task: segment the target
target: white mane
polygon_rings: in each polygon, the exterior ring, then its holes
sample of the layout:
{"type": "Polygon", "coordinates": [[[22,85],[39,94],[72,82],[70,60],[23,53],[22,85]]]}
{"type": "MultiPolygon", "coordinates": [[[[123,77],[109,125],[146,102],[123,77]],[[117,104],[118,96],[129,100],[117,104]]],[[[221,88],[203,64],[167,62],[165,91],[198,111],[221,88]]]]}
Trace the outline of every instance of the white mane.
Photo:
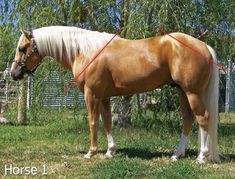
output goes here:
{"type": "Polygon", "coordinates": [[[105,32],[102,33],[95,31],[86,30],[74,27],[60,26],[51,26],[49,27],[45,27],[34,30],[33,32],[39,53],[42,52],[49,56],[55,57],[58,61],[62,60],[62,56],[69,60],[74,60],[78,55],[78,53],[84,56],[89,58],[97,52],[112,38],[114,34],[105,33],[105,32]]]}

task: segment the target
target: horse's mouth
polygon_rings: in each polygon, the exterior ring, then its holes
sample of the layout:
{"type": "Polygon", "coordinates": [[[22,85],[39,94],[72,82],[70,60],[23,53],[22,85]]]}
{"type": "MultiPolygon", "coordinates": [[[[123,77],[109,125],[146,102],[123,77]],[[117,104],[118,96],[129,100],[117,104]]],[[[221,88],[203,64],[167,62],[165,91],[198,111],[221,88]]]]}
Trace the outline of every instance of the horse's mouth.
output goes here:
{"type": "Polygon", "coordinates": [[[22,69],[18,69],[20,70],[12,70],[11,73],[11,77],[12,77],[14,81],[22,80],[24,77],[24,73],[22,69]]]}

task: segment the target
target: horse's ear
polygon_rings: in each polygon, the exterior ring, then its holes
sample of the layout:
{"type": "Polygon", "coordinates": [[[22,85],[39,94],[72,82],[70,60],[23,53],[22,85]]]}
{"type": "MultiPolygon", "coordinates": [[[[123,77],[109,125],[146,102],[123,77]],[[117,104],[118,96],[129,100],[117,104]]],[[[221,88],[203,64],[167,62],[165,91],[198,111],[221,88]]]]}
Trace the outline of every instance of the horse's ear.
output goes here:
{"type": "Polygon", "coordinates": [[[30,40],[32,36],[32,33],[28,31],[21,29],[21,31],[25,36],[28,40],[30,40]]]}

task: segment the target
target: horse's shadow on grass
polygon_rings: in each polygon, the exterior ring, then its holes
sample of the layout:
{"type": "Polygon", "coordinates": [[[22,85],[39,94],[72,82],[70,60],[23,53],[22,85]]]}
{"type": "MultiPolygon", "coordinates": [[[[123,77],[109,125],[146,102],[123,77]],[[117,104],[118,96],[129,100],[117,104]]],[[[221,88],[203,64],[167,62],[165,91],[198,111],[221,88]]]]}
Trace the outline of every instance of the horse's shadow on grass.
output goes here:
{"type": "Polygon", "coordinates": [[[223,163],[224,162],[235,162],[235,154],[222,154],[224,155],[220,155],[222,156],[220,157],[223,163]]]}
{"type": "MultiPolygon", "coordinates": [[[[149,160],[154,158],[171,157],[173,153],[173,151],[166,152],[160,151],[155,151],[153,152],[148,149],[130,148],[121,148],[123,149],[118,149],[116,152],[117,154],[122,156],[126,156],[130,158],[139,158],[149,160]]],[[[197,157],[198,151],[188,149],[190,150],[186,150],[186,156],[191,156],[195,158],[197,157]]]]}
{"type": "MultiPolygon", "coordinates": [[[[166,152],[158,151],[157,151],[152,152],[148,149],[130,148],[124,148],[116,150],[116,153],[121,156],[126,156],[129,158],[138,158],[146,160],[150,160],[156,158],[161,158],[166,157],[170,158],[172,156],[173,152],[173,151],[166,152]]],[[[235,154],[223,154],[222,156],[221,154],[221,159],[222,163],[230,162],[234,162],[235,160],[235,154]]],[[[189,157],[195,160],[198,155],[198,150],[186,149],[186,157],[189,157]]]]}

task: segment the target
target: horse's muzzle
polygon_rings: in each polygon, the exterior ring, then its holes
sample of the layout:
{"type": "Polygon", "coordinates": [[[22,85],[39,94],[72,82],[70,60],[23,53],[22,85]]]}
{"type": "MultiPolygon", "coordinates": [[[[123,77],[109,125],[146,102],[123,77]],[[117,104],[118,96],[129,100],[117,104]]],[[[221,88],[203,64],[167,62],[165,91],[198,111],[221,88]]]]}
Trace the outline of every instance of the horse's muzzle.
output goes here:
{"type": "Polygon", "coordinates": [[[19,69],[15,69],[11,71],[11,76],[13,79],[13,80],[17,81],[18,80],[22,80],[24,77],[24,72],[22,68],[17,68],[19,69]]]}

